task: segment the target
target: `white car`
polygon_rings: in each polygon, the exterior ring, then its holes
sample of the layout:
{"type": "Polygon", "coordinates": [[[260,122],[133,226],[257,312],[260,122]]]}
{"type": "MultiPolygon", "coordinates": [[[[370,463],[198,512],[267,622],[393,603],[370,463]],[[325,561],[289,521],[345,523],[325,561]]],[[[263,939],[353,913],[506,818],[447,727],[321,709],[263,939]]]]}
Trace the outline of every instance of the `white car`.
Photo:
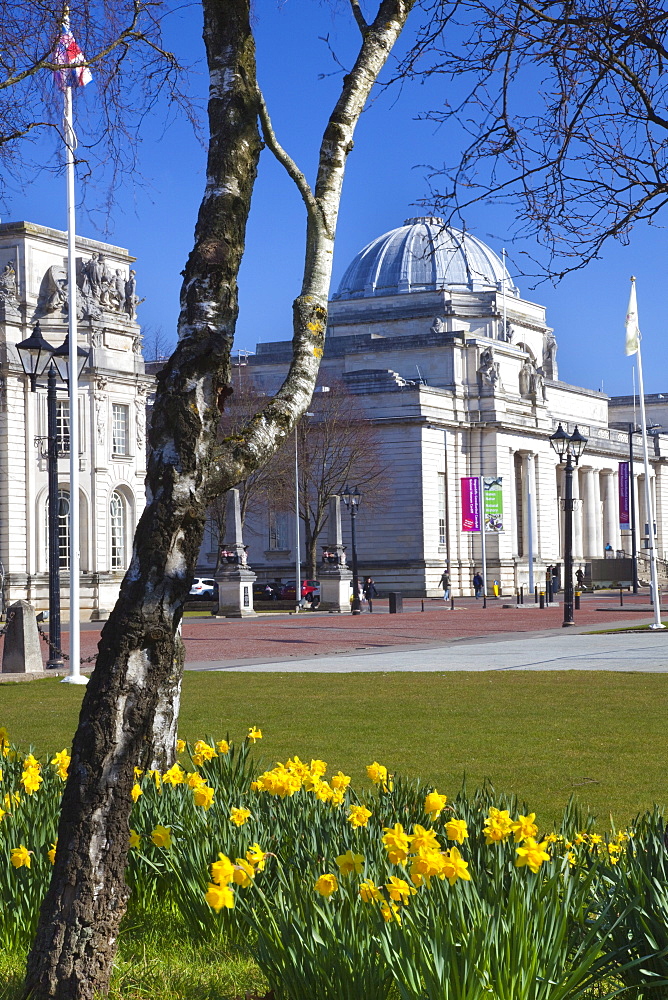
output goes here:
{"type": "Polygon", "coordinates": [[[210,578],[195,578],[189,593],[190,597],[195,599],[210,600],[214,600],[217,595],[218,587],[215,580],[210,578]]]}

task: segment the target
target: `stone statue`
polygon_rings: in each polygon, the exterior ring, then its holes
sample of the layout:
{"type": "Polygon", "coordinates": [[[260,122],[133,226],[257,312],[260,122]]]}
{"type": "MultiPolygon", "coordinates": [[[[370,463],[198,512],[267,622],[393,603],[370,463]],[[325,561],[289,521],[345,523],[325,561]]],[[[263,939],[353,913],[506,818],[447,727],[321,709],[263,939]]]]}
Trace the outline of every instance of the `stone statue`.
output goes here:
{"type": "Polygon", "coordinates": [[[9,261],[5,266],[3,271],[0,275],[0,306],[5,319],[18,318],[19,316],[16,275],[14,261],[9,261]]]}
{"type": "Polygon", "coordinates": [[[17,293],[16,274],[14,265],[14,261],[9,261],[5,266],[3,271],[0,275],[0,300],[5,301],[17,302],[17,293]]]}
{"type": "Polygon", "coordinates": [[[556,359],[557,347],[556,339],[551,331],[547,331],[545,338],[545,342],[543,354],[543,363],[542,365],[546,378],[553,380],[558,379],[558,372],[556,359]]]}
{"type": "Polygon", "coordinates": [[[431,327],[430,328],[430,333],[440,334],[446,332],[446,324],[444,319],[440,317],[435,317],[431,327]]]}
{"type": "Polygon", "coordinates": [[[61,265],[52,265],[47,271],[43,283],[43,290],[41,310],[45,313],[53,312],[63,310],[67,305],[68,300],[67,281],[67,270],[61,265]]]}
{"type": "Polygon", "coordinates": [[[124,294],[124,307],[127,315],[133,321],[136,317],[136,306],[138,302],[136,294],[136,271],[130,270],[128,279],[125,283],[124,294]]]}
{"type": "Polygon", "coordinates": [[[125,297],[125,279],[121,269],[116,269],[113,281],[112,298],[114,307],[120,311],[124,307],[125,297]]]}
{"type": "Polygon", "coordinates": [[[531,394],[535,397],[536,401],[545,401],[546,396],[544,372],[542,367],[534,367],[534,369],[531,376],[530,387],[531,394]]]}
{"type": "Polygon", "coordinates": [[[104,445],[105,438],[106,418],[106,393],[107,379],[103,377],[99,377],[96,381],[96,389],[94,394],[95,404],[97,440],[100,445],[104,445]]]}
{"type": "Polygon", "coordinates": [[[519,374],[519,391],[521,396],[528,396],[531,392],[531,382],[534,371],[534,367],[529,359],[526,359],[521,366],[519,374]]]}
{"type": "Polygon", "coordinates": [[[136,417],[136,440],[138,449],[144,449],[146,426],[146,388],[143,386],[138,386],[134,402],[136,417]]]}
{"type": "Polygon", "coordinates": [[[480,364],[478,371],[484,381],[491,385],[495,389],[500,386],[500,367],[499,363],[495,361],[492,348],[491,347],[483,351],[480,357],[480,364]]]}

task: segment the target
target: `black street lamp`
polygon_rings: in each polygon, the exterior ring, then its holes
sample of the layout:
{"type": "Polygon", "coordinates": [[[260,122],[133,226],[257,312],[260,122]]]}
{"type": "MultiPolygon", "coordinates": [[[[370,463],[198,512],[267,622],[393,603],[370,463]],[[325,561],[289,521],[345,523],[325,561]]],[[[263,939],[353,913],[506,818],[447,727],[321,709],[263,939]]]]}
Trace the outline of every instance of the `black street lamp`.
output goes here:
{"type": "Polygon", "coordinates": [[[574,501],[573,496],[573,469],[578,463],[587,443],[587,439],[579,431],[577,425],[570,437],[564,430],[560,422],[557,430],[550,438],[550,443],[559,458],[560,465],[565,463],[566,482],[565,497],[562,502],[565,514],[564,535],[564,614],[563,627],[574,625],[573,555],[572,550],[574,501]]]}
{"type": "MultiPolygon", "coordinates": [[[[32,392],[36,392],[38,379],[46,372],[47,376],[47,436],[48,508],[49,627],[49,657],[46,669],[64,668],[61,652],[60,574],[59,516],[58,465],[59,449],[56,402],[57,402],[58,375],[66,386],[69,382],[69,336],[61,347],[57,349],[44,340],[38,322],[30,337],[16,345],[22,367],[29,378],[32,392]]],[[[77,352],[79,375],[88,360],[89,353],[78,346],[77,352]]],[[[70,414],[70,419],[77,419],[76,414],[70,414]]]]}
{"type": "Polygon", "coordinates": [[[352,574],[353,594],[351,610],[353,615],[357,615],[361,613],[359,590],[358,568],[357,559],[355,518],[361,499],[361,495],[357,486],[353,491],[347,485],[340,494],[346,506],[350,510],[351,518],[352,567],[352,574]]]}

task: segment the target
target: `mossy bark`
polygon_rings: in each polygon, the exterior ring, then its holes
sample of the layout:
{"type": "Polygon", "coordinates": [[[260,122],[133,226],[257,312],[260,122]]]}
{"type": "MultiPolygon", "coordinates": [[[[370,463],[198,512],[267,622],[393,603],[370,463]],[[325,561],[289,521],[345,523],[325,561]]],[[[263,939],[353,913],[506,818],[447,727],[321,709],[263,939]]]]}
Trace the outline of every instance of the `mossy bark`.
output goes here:
{"type": "Polygon", "coordinates": [[[258,131],[254,45],[249,23],[248,0],[205,0],[204,34],[211,77],[209,106],[210,142],[206,188],[196,227],[195,243],[184,273],[177,349],[160,376],[150,434],[151,453],[147,478],[147,505],[136,532],[132,561],[122,585],[119,600],[103,630],[96,668],[86,689],[63,801],[54,874],[42,908],[36,939],[28,960],[26,993],[35,998],[88,998],[107,989],[128,892],[124,877],[134,768],[149,749],[159,691],[175,688],[180,640],[177,632],[198,555],[208,497],[206,485],[214,456],[221,401],[230,380],[230,354],[237,314],[237,278],[261,143],[258,131]]]}

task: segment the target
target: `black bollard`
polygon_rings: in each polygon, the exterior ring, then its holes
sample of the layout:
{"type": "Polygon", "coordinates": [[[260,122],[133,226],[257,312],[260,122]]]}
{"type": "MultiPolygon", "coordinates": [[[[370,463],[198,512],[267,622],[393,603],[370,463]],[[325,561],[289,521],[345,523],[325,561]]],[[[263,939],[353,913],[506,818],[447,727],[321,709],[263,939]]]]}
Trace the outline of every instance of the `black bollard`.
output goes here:
{"type": "Polygon", "coordinates": [[[520,602],[520,595],[519,591],[520,590],[516,591],[516,606],[518,606],[519,608],[520,602]]]}
{"type": "Polygon", "coordinates": [[[547,591],[546,596],[548,605],[553,602],[553,597],[552,586],[551,582],[547,582],[547,591]]]}
{"type": "Polygon", "coordinates": [[[544,592],[540,592],[539,599],[539,605],[540,609],[544,609],[545,607],[545,596],[544,592]]]}
{"type": "Polygon", "coordinates": [[[577,590],[574,595],[574,609],[576,610],[580,610],[580,601],[581,593],[577,590]]]}
{"type": "Polygon", "coordinates": [[[624,588],[620,587],[620,606],[624,607],[623,606],[623,589],[624,588]]]}
{"type": "Polygon", "coordinates": [[[455,610],[455,607],[454,596],[451,596],[450,603],[450,610],[455,610]]]}
{"type": "Polygon", "coordinates": [[[486,608],[487,606],[487,597],[484,593],[483,595],[483,608],[486,608]]]}
{"type": "Polygon", "coordinates": [[[424,612],[424,600],[422,600],[421,603],[421,611],[424,612]]]}
{"type": "Polygon", "coordinates": [[[538,588],[539,587],[535,586],[534,591],[534,604],[538,604],[538,588]]]}

